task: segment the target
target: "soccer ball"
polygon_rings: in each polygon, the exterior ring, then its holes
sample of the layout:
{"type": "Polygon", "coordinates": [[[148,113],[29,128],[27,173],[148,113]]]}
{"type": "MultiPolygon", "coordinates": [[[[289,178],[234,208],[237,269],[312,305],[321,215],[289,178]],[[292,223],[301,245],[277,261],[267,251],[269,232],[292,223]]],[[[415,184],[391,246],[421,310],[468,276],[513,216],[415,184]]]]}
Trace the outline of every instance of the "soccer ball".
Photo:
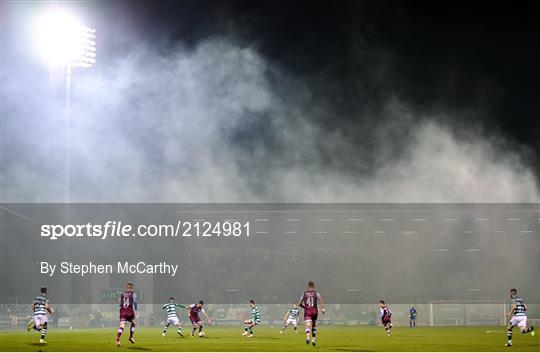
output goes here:
{"type": "Polygon", "coordinates": [[[199,332],[198,336],[201,337],[203,337],[205,335],[203,331],[202,331],[200,332],[199,332]]]}

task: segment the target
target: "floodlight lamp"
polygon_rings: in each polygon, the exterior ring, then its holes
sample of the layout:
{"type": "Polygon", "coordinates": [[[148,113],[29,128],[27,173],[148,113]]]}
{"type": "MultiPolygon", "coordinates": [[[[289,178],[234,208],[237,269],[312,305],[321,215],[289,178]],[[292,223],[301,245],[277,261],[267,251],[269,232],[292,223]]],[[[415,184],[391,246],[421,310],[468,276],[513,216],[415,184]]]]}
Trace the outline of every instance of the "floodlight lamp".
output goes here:
{"type": "Polygon", "coordinates": [[[85,68],[90,67],[96,62],[96,30],[85,26],[79,23],[77,19],[67,12],[59,10],[54,10],[46,13],[36,21],[35,28],[36,38],[36,45],[41,55],[46,59],[49,64],[71,67],[81,67],[85,68]]]}

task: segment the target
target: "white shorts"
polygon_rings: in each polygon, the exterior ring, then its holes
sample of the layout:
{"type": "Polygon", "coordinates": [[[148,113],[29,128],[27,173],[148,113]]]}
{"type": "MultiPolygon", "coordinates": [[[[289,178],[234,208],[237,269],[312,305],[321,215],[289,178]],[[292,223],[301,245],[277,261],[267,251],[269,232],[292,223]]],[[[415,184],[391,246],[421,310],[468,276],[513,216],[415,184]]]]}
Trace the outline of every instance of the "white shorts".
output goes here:
{"type": "Polygon", "coordinates": [[[48,320],[48,319],[47,315],[41,314],[37,314],[39,315],[34,315],[34,322],[35,326],[40,326],[47,322],[48,320]]]}
{"type": "Polygon", "coordinates": [[[513,316],[510,321],[510,325],[513,326],[517,326],[521,328],[525,328],[527,325],[527,316],[513,316]]]}
{"type": "Polygon", "coordinates": [[[295,326],[297,326],[297,321],[296,319],[292,319],[288,318],[286,322],[286,325],[293,324],[295,326]]]}
{"type": "Polygon", "coordinates": [[[167,320],[167,324],[171,324],[177,326],[178,326],[179,322],[179,319],[176,317],[168,317],[167,320]]]}

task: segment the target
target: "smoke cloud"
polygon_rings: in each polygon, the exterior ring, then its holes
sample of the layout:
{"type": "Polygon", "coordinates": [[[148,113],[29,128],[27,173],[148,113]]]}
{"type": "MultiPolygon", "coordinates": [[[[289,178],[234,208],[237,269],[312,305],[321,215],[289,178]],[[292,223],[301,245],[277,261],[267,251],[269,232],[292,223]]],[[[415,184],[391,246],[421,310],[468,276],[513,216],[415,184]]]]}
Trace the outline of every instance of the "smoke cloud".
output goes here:
{"type": "MultiPolygon", "coordinates": [[[[419,111],[392,93],[390,87],[382,87],[388,94],[374,103],[360,96],[356,107],[336,109],[339,104],[339,93],[324,85],[324,73],[317,77],[294,75],[263,57],[254,46],[242,44],[225,37],[211,37],[190,48],[180,46],[167,50],[158,50],[150,44],[138,46],[124,55],[111,58],[87,71],[75,71],[73,79],[70,130],[70,202],[538,202],[540,198],[536,176],[528,164],[526,153],[500,136],[486,133],[481,126],[452,123],[461,119],[443,111],[435,114],[419,111]]],[[[64,196],[66,139],[62,89],[52,93],[47,80],[37,80],[7,59],[2,79],[3,148],[2,189],[4,202],[62,202],[64,196]]],[[[369,83],[358,83],[361,87],[389,85],[384,73],[392,60],[380,60],[367,69],[377,72],[369,83]]],[[[385,53],[365,53],[360,55],[379,57],[385,53]]]]}
{"type": "MultiPolygon", "coordinates": [[[[2,27],[2,139],[1,198],[3,202],[65,202],[66,160],[70,160],[70,202],[181,203],[207,202],[422,203],[523,203],[540,201],[538,178],[532,166],[530,151],[475,119],[475,114],[490,114],[433,101],[428,109],[419,108],[399,93],[415,84],[394,80],[399,67],[391,51],[373,47],[358,38],[348,60],[353,63],[346,84],[330,70],[296,73],[263,55],[256,45],[231,36],[209,37],[189,46],[164,40],[151,43],[135,37],[137,32],[126,30],[118,49],[98,53],[98,64],[89,70],[73,71],[68,145],[62,85],[53,85],[18,44],[17,30],[2,27]]],[[[508,286],[527,288],[536,282],[529,277],[536,265],[537,239],[528,234],[539,226],[527,218],[517,225],[511,224],[499,240],[483,227],[475,237],[461,233],[478,229],[467,223],[477,215],[472,211],[444,235],[435,234],[438,228],[419,229],[418,237],[407,238],[410,224],[396,222],[394,235],[378,237],[362,226],[363,236],[347,239],[340,228],[328,231],[337,236],[309,244],[314,251],[297,252],[298,240],[283,241],[276,235],[254,246],[236,247],[229,253],[220,245],[209,250],[205,242],[183,248],[187,256],[179,256],[169,244],[137,247],[146,256],[169,253],[172,259],[186,262],[185,280],[166,283],[175,286],[200,278],[203,285],[214,285],[214,278],[237,281],[244,268],[274,288],[283,288],[284,279],[274,273],[288,273],[289,296],[296,298],[302,272],[331,288],[337,280],[342,294],[350,283],[372,287],[361,300],[374,301],[405,285],[413,292],[422,287],[428,293],[434,286],[444,294],[446,277],[456,282],[455,297],[505,297],[508,286]],[[468,293],[493,273],[503,273],[479,292],[468,293]],[[516,259],[532,259],[524,269],[521,262],[504,263],[516,259]],[[305,262],[305,272],[287,271],[298,267],[305,262]],[[378,282],[393,286],[383,293],[378,282]],[[270,247],[276,239],[282,248],[270,247]],[[389,279],[380,281],[379,271],[389,279]],[[224,273],[211,272],[221,267],[224,273]],[[285,268],[276,272],[276,264],[285,268]]],[[[99,254],[118,258],[120,253],[99,245],[84,245],[78,259],[99,254]]],[[[9,248],[14,260],[18,260],[16,248],[28,245],[15,230],[9,248]]],[[[21,271],[15,271],[10,283],[19,283],[21,271]]],[[[373,214],[375,231],[384,222],[373,214]]],[[[494,227],[505,220],[497,215],[494,227]]],[[[447,215],[441,213],[432,218],[440,220],[447,215]]]]}

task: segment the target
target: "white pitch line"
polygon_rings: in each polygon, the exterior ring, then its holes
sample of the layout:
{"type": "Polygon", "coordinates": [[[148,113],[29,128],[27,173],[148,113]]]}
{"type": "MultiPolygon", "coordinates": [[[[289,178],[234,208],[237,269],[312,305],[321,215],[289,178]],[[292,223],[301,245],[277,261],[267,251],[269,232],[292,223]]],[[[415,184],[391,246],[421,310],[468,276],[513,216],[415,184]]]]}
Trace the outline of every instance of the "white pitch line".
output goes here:
{"type": "Polygon", "coordinates": [[[331,219],[329,218],[319,218],[318,221],[320,222],[331,221],[331,219]]]}
{"type": "Polygon", "coordinates": [[[404,234],[416,234],[416,232],[414,231],[409,231],[411,230],[407,231],[403,231],[404,234]]]}
{"type": "Polygon", "coordinates": [[[471,249],[466,249],[466,252],[477,252],[480,250],[476,248],[469,248],[471,249]]]}
{"type": "Polygon", "coordinates": [[[240,290],[236,289],[227,289],[224,291],[229,292],[237,292],[240,290]]]}
{"type": "Polygon", "coordinates": [[[359,289],[357,288],[350,288],[346,289],[346,292],[359,292],[359,289]]]}
{"type": "Polygon", "coordinates": [[[444,218],[445,221],[456,221],[459,219],[453,218],[444,218]]]}
{"type": "Polygon", "coordinates": [[[475,234],[476,232],[472,230],[463,230],[465,231],[461,231],[460,233],[465,234],[475,234]]]}
{"type": "Polygon", "coordinates": [[[285,234],[298,234],[298,231],[286,231],[285,234]]]}
{"type": "Polygon", "coordinates": [[[480,291],[480,289],[476,288],[470,288],[466,290],[470,291],[480,291]]]}
{"type": "Polygon", "coordinates": [[[373,231],[373,234],[387,234],[387,231],[379,231],[375,230],[377,231],[373,231]]]}
{"type": "Polygon", "coordinates": [[[349,218],[349,221],[363,221],[363,219],[361,218],[349,218]]]}
{"type": "Polygon", "coordinates": [[[290,218],[288,219],[287,220],[287,221],[292,222],[297,222],[301,220],[298,218],[290,218]]]}
{"type": "Polygon", "coordinates": [[[506,221],[518,221],[521,219],[517,218],[507,218],[506,221]]]}
{"type": "Polygon", "coordinates": [[[268,234],[268,232],[266,231],[256,231],[256,234],[268,234]]]}
{"type": "Polygon", "coordinates": [[[475,221],[488,221],[488,219],[486,218],[476,218],[475,221]]]}
{"type": "Polygon", "coordinates": [[[448,249],[436,248],[438,249],[435,249],[436,252],[448,252],[448,249]]]}
{"type": "Polygon", "coordinates": [[[266,222],[269,220],[266,218],[257,218],[259,219],[255,219],[255,221],[260,222],[266,222]]]}
{"type": "Polygon", "coordinates": [[[502,230],[494,230],[491,232],[496,233],[504,233],[504,231],[502,230]]]}
{"type": "Polygon", "coordinates": [[[357,234],[357,231],[344,231],[344,234],[357,234]]]}
{"type": "Polygon", "coordinates": [[[426,219],[424,218],[414,218],[411,220],[416,221],[426,221],[426,219]]]}
{"type": "Polygon", "coordinates": [[[380,221],[385,221],[390,222],[396,220],[393,218],[381,218],[380,221]]]}
{"type": "Polygon", "coordinates": [[[532,233],[534,232],[531,230],[522,230],[521,233],[527,234],[532,233]]]}
{"type": "Polygon", "coordinates": [[[325,231],[315,231],[316,234],[327,234],[327,232],[325,231]]]}

